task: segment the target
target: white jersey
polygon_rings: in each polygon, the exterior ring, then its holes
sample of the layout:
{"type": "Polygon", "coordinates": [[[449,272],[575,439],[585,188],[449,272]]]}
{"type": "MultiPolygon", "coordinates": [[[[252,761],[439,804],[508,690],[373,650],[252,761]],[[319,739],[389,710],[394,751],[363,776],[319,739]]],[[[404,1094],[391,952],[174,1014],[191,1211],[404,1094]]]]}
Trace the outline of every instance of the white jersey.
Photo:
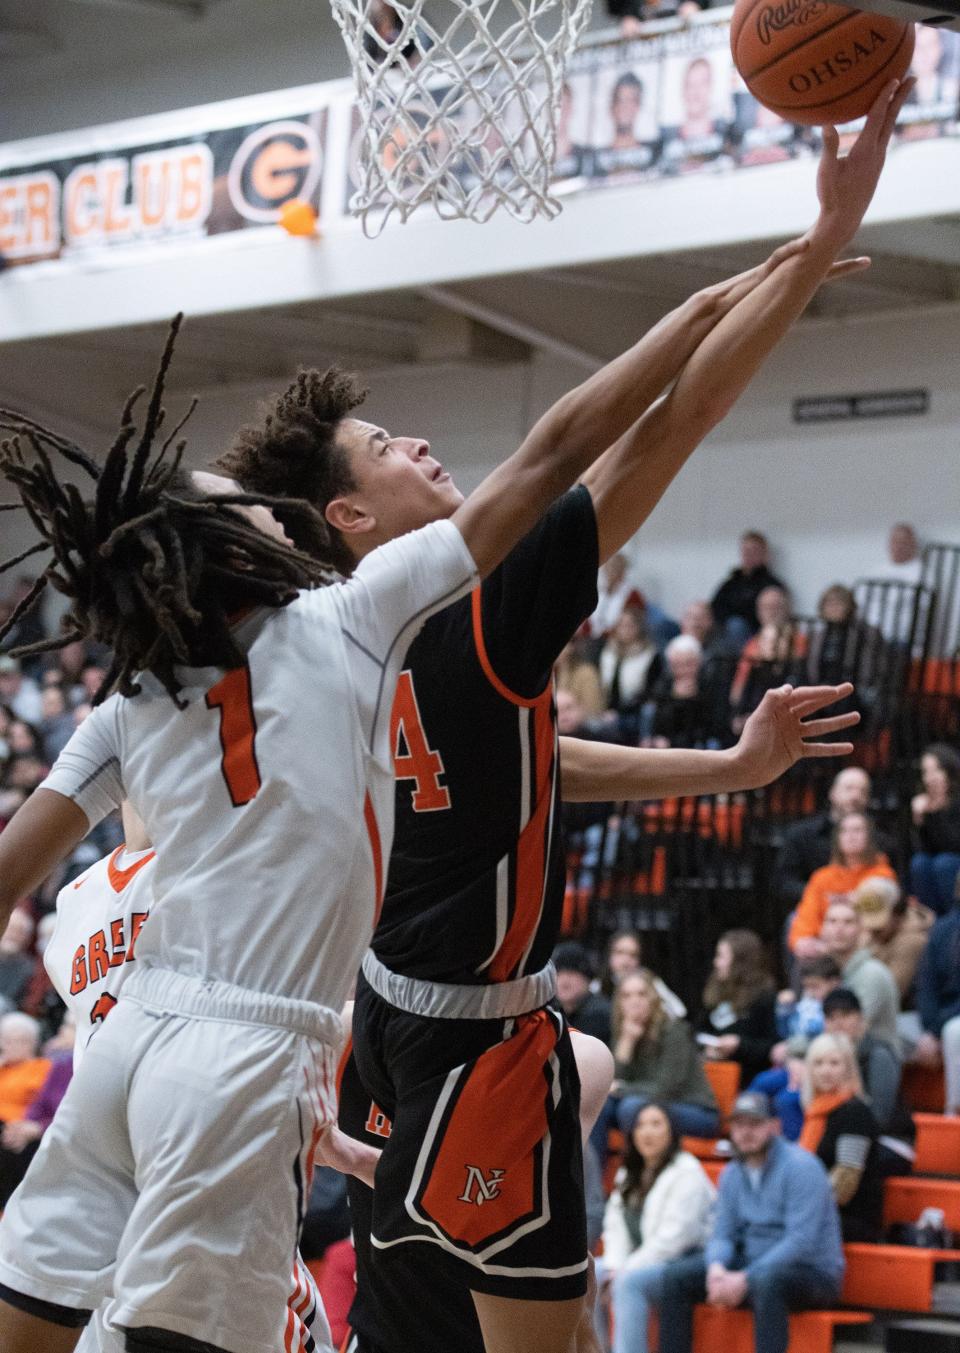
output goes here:
{"type": "MultiPolygon", "coordinates": [[[[75,1068],[79,1063],[88,1043],[117,1002],[117,996],[135,961],[137,940],[152,899],[152,879],[156,859],[153,849],[130,853],[119,847],[61,890],[57,899],[57,924],[43,957],[46,971],[76,1021],[75,1068]]],[[[293,1353],[333,1353],[329,1330],[314,1279],[298,1255],[294,1267],[283,1345],[293,1353]]],[[[101,1308],[93,1316],[78,1345],[77,1353],[123,1353],[124,1336],[106,1328],[101,1308]]]]}
{"type": "Polygon", "coordinates": [[[74,1066],[79,1065],[84,1049],[117,1000],[123,983],[132,970],[138,938],[152,901],[152,878],[155,866],[155,853],[152,849],[128,854],[122,846],[108,856],[101,859],[58,893],[55,929],[42,958],[53,985],[74,1017],[76,1031],[74,1066]]]}
{"type": "Polygon", "coordinates": [[[255,611],[235,631],[248,660],[243,668],[180,670],[182,711],[149,673],[135,698],[112,697],[85,719],[43,785],[76,801],[93,825],[128,797],[157,849],[150,916],[136,942],[140,963],[281,997],[310,1001],[338,1012],[342,1008],[377,920],[393,833],[394,779],[389,733],[391,704],[406,650],[428,616],[470,591],[477,571],[463,538],[451,521],[439,521],[374,550],[346,583],[299,594],[287,608],[255,611]]]}

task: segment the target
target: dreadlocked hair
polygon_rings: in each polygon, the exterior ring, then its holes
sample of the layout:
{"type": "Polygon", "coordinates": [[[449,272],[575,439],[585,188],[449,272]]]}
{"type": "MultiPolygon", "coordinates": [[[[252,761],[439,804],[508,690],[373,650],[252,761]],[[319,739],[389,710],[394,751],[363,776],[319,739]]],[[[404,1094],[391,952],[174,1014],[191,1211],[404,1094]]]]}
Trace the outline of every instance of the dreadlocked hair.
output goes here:
{"type": "Polygon", "coordinates": [[[249,606],[281,607],[291,601],[299,588],[332,581],[331,571],[316,560],[328,553],[329,532],[310,504],[239,492],[206,497],[180,465],[186,442],[179,436],[197,401],[155,451],[164,420],[163,391],[183,315],[178,315],[171,326],[140,429],[132,414],[146,387],[134,391],[124,406],[119,428],[102,464],[82,448],[21,414],[0,407],[0,429],[13,435],[0,442],[0,474],[15,487],[41,541],[0,565],[1,572],[46,549],[53,558],[0,630],[0,642],[40,598],[49,582],[71,602],[59,636],[11,650],[13,657],[57,650],[79,639],[107,644],[115,656],[93,703],[99,703],[114,687],[127,697],[139,693],[136,674],[150,671],[182,709],[176,665],[234,668],[245,661],[231,630],[231,617],[249,606]],[[263,533],[235,508],[257,504],[282,508],[311,549],[309,555],[263,533]],[[59,480],[53,456],[60,456],[94,484],[91,498],[85,499],[75,484],[59,480]]]}
{"type": "MultiPolygon", "coordinates": [[[[364,401],[367,392],[354,375],[334,366],[327,370],[301,369],[295,381],[280,395],[262,406],[260,423],[248,425],[239,432],[231,448],[217,460],[215,469],[236,479],[247,491],[307,500],[323,515],[330,501],[356,487],[346,452],[337,444],[336,435],[340,423],[364,401]]],[[[331,526],[328,562],[346,577],[356,564],[340,533],[331,526]]],[[[279,509],[276,515],[298,547],[310,552],[312,544],[304,537],[301,525],[279,509]]]]}

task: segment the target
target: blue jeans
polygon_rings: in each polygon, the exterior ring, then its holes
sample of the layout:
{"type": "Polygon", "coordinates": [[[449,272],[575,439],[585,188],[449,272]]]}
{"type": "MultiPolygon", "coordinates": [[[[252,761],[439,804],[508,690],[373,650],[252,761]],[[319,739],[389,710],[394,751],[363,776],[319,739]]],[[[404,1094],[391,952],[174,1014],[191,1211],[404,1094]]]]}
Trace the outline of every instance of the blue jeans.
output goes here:
{"type": "Polygon", "coordinates": [[[918,851],[912,858],[910,864],[910,884],[912,893],[925,905],[941,916],[947,913],[953,905],[958,874],[960,874],[960,854],[945,852],[934,855],[918,851]]]}
{"type": "Polygon", "coordinates": [[[648,1267],[624,1271],[615,1277],[612,1284],[611,1302],[614,1320],[613,1353],[648,1353],[648,1326],[650,1307],[660,1305],[663,1277],[667,1267],[665,1263],[648,1267]]]}
{"type": "MultiPolygon", "coordinates": [[[[720,1131],[720,1118],[717,1110],[687,1103],[671,1102],[667,1106],[680,1134],[698,1137],[716,1137],[720,1131]]],[[[628,1135],[640,1110],[648,1104],[652,1097],[631,1095],[620,1099],[616,1112],[616,1123],[622,1133],[628,1135]]]]}
{"type": "MultiPolygon", "coordinates": [[[[650,1101],[649,1097],[631,1096],[621,1099],[611,1095],[607,1098],[590,1134],[590,1141],[602,1165],[606,1163],[608,1151],[607,1147],[609,1131],[615,1127],[628,1137],[638,1112],[650,1101]]],[[[677,1125],[681,1135],[704,1137],[717,1137],[720,1131],[720,1117],[717,1111],[690,1104],[680,1103],[669,1103],[668,1108],[677,1125]]]]}
{"type": "MultiPolygon", "coordinates": [[[[756,1353],[787,1353],[789,1335],[788,1322],[790,1312],[808,1309],[831,1308],[839,1301],[839,1287],[832,1278],[808,1265],[793,1263],[764,1267],[752,1277],[746,1300],[754,1315],[754,1344],[756,1353]]],[[[706,1299],[706,1263],[702,1252],[668,1264],[664,1273],[660,1306],[660,1353],[692,1353],[693,1306],[706,1299]]]]}

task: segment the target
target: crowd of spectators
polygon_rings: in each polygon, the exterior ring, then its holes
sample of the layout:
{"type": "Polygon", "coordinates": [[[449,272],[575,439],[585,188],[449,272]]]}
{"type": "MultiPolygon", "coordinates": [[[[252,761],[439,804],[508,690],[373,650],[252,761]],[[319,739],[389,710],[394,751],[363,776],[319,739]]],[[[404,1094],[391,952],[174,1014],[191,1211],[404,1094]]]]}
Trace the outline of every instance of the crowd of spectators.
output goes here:
{"type": "MultiPolygon", "coordinates": [[[[79,846],[67,862],[34,896],[22,898],[0,938],[0,1210],[19,1183],[67,1087],[72,1071],[73,1027],[43,965],[43,953],[54,930],[56,893],[102,855],[121,843],[120,821],[109,819],[79,846]]],[[[0,653],[0,831],[38,785],[75,729],[91,710],[91,700],[106,675],[105,654],[74,642],[58,653],[21,660],[0,653]]],[[[27,612],[7,641],[9,647],[38,643],[48,636],[37,610],[27,612]]],[[[0,619],[5,619],[29,589],[34,579],[21,577],[0,604],[0,619]]]]}
{"type": "MultiPolygon", "coordinates": [[[[927,747],[907,788],[914,841],[908,861],[876,824],[874,790],[867,770],[848,764],[833,777],[823,811],[806,813],[783,829],[772,885],[785,924],[781,945],[763,942],[749,921],[721,935],[691,1010],[644,959],[642,935],[627,927],[611,935],[601,964],[578,942],[565,942],[556,953],[559,1001],[572,1025],[607,1042],[615,1059],[615,1084],[590,1140],[593,1177],[602,1169],[613,1129],[623,1134],[626,1154],[606,1206],[601,1288],[615,1316],[615,1353],[645,1353],[649,1310],[661,1312],[661,1349],[690,1349],[690,1311],[699,1299],[734,1307],[749,1297],[765,1353],[785,1348],[787,1311],[836,1301],[842,1273],[841,1239],[880,1240],[882,1178],[911,1170],[914,1128],[899,1091],[906,1062],[944,1069],[947,1113],[960,1114],[960,753],[946,742],[927,747]],[[726,1129],[733,1160],[716,1193],[682,1137],[716,1137],[726,1129]],[[737,1064],[741,1093],[724,1127],[709,1072],[714,1062],[737,1064]]],[[[880,612],[859,615],[851,589],[838,582],[825,590],[815,619],[798,623],[786,585],[771,569],[767,540],[754,530],[741,537],[739,563],[708,600],[691,600],[675,621],[640,593],[622,556],[606,565],[595,615],[556,665],[558,723],[563,734],[656,747],[730,746],[767,689],[784,681],[835,681],[857,669],[871,682],[884,652],[903,644],[903,626],[889,626],[880,612]]],[[[0,940],[0,1209],[21,1178],[70,1079],[73,1030],[42,966],[59,889],[120,841],[119,823],[107,821],[35,896],[22,899],[0,940]]],[[[107,655],[76,645],[22,662],[0,653],[0,831],[41,780],[89,707],[106,671],[107,655]]],[[[567,821],[585,878],[629,824],[617,805],[572,805],[567,821]]],[[[900,524],[891,533],[888,561],[872,570],[913,586],[920,576],[916,537],[900,524]]],[[[31,612],[10,643],[31,643],[45,638],[40,619],[31,612]]],[[[0,609],[14,605],[32,580],[24,578],[0,609]]]]}
{"type": "MultiPolygon", "coordinates": [[[[761,940],[748,914],[718,941],[690,1010],[644,959],[643,934],[620,928],[601,957],[568,940],[556,953],[561,1001],[572,1024],[607,1041],[615,1061],[615,1083],[587,1148],[603,1163],[619,1131],[625,1148],[605,1209],[597,1335],[615,1353],[646,1353],[650,1313],[658,1313],[661,1350],[690,1353],[694,1304],[753,1307],[757,1350],[785,1352],[790,1311],[838,1304],[844,1269],[842,1243],[882,1241],[883,1180],[912,1171],[916,1128],[901,1090],[904,1068],[911,1063],[944,1071],[946,1113],[960,1114],[960,754],[946,742],[927,746],[910,776],[878,792],[866,768],[848,763],[832,777],[822,810],[810,803],[778,827],[771,879],[772,913],[784,919],[782,934],[761,940]],[[683,1138],[717,1137],[731,1158],[716,1192],[683,1138]],[[741,1091],[723,1127],[710,1070],[715,1063],[735,1063],[741,1091]],[[903,831],[908,808],[912,840],[905,852],[903,831]]],[[[767,689],[788,682],[858,683],[857,703],[870,705],[884,666],[902,674],[912,632],[901,596],[893,609],[867,587],[861,614],[852,587],[839,582],[824,589],[815,618],[798,619],[761,533],[742,537],[739,563],[708,600],[691,601],[675,620],[649,605],[618,558],[601,580],[600,603],[586,630],[566,649],[556,671],[561,733],[655,748],[730,746],[767,689]]],[[[573,805],[566,824],[574,844],[572,886],[590,887],[631,831],[642,836],[644,816],[630,805],[573,805]]],[[[913,590],[922,580],[919,550],[913,530],[902,523],[891,530],[887,559],[863,573],[913,590]]],[[[916,615],[923,596],[911,592],[907,609],[916,615]]]]}
{"type": "MultiPolygon", "coordinates": [[[[557,685],[567,699],[566,725],[581,736],[652,746],[724,747],[732,744],[767,690],[784,684],[833,684],[853,679],[856,704],[866,715],[877,705],[880,685],[894,686],[902,674],[909,636],[922,601],[918,547],[913,529],[901,522],[891,529],[886,557],[863,571],[873,582],[862,595],[863,615],[850,585],[835,581],[822,591],[815,616],[797,617],[788,587],[772,569],[767,538],[758,531],[746,531],[739,541],[739,562],[708,599],[692,599],[674,619],[655,604],[631,581],[627,557],[615,555],[602,570],[597,609],[556,665],[557,685]]],[[[948,809],[960,783],[960,758],[948,748],[937,748],[923,766],[923,790],[913,805],[926,862],[913,890],[940,898],[940,911],[950,887],[946,876],[960,851],[956,821],[948,809]]],[[[854,797],[847,807],[865,806],[854,797]]]]}

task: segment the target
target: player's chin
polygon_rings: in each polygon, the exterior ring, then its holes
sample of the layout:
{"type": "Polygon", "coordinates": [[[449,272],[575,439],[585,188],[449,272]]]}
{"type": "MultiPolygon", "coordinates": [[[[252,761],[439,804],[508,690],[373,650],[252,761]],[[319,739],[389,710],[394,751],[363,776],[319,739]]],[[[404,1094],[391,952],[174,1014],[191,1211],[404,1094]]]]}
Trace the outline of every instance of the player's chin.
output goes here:
{"type": "Polygon", "coordinates": [[[438,482],[433,486],[437,503],[442,505],[441,516],[450,516],[464,503],[464,495],[457,487],[451,478],[438,482]]]}

